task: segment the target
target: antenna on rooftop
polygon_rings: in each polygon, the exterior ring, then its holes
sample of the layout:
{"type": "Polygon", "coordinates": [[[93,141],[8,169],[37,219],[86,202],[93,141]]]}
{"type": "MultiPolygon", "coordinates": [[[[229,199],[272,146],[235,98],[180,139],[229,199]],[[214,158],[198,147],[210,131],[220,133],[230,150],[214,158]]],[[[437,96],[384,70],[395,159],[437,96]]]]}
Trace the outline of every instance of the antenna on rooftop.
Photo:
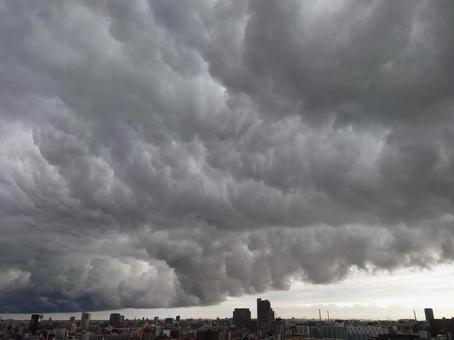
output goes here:
{"type": "Polygon", "coordinates": [[[321,315],[321,311],[319,308],[319,320],[321,321],[322,320],[321,315]]]}
{"type": "Polygon", "coordinates": [[[327,310],[327,319],[330,320],[329,310],[327,310]]]}
{"type": "Polygon", "coordinates": [[[415,310],[413,310],[414,314],[414,320],[417,321],[416,313],[415,310]]]}

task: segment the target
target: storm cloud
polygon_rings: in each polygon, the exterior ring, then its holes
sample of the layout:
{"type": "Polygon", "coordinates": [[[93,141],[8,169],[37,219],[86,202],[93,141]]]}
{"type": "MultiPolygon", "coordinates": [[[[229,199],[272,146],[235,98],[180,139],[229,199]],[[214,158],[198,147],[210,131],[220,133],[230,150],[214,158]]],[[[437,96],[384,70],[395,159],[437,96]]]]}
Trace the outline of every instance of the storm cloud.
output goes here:
{"type": "Polygon", "coordinates": [[[362,1],[334,0],[280,1],[168,0],[144,1],[4,1],[0,2],[0,312],[52,312],[134,307],[170,307],[214,304],[230,297],[288,288],[292,279],[324,284],[344,279],[352,269],[368,271],[392,270],[405,267],[427,267],[454,259],[454,33],[454,4],[451,0],[423,1],[362,1]]]}

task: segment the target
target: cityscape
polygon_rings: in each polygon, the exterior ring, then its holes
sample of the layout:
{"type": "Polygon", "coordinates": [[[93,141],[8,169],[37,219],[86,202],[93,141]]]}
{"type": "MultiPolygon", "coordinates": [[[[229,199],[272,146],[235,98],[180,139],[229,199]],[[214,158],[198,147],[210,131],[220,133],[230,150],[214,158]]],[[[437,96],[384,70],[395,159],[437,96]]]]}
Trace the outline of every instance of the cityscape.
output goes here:
{"type": "Polygon", "coordinates": [[[72,316],[67,320],[57,320],[47,319],[41,314],[32,314],[30,320],[24,321],[8,319],[0,319],[0,339],[13,340],[154,340],[172,339],[195,340],[240,340],[245,339],[288,340],[333,339],[362,340],[454,340],[454,318],[437,319],[432,308],[424,308],[425,320],[417,320],[415,310],[413,319],[387,320],[331,319],[328,310],[324,316],[319,308],[319,319],[280,318],[276,315],[269,300],[258,298],[255,319],[250,308],[234,308],[231,318],[203,319],[184,319],[179,316],[164,318],[154,317],[129,320],[119,313],[111,313],[108,320],[91,320],[91,312],[82,312],[79,318],[72,316]]]}

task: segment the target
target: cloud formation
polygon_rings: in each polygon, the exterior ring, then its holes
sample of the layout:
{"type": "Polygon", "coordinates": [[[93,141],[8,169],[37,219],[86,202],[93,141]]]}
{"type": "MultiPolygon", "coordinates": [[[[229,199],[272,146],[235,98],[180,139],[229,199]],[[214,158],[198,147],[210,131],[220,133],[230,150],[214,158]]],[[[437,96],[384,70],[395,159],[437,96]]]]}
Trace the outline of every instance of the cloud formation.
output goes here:
{"type": "Polygon", "coordinates": [[[302,1],[234,1],[68,1],[0,2],[0,312],[97,310],[130,307],[169,307],[213,304],[231,296],[288,288],[292,278],[319,284],[344,279],[353,267],[368,271],[416,266],[425,267],[454,259],[454,145],[454,67],[454,37],[452,30],[454,7],[451,1],[302,1]]]}

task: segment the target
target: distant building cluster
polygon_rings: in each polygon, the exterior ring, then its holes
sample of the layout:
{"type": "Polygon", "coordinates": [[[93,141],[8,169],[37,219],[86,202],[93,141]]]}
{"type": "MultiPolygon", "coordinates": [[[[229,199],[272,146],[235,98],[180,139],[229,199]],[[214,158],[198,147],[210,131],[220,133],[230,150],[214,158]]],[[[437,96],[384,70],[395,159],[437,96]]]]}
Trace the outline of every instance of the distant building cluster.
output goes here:
{"type": "Polygon", "coordinates": [[[46,340],[177,340],[254,340],[317,340],[322,339],[341,340],[454,340],[454,318],[448,319],[435,319],[432,308],[425,309],[425,321],[417,321],[416,318],[394,321],[349,320],[330,319],[322,320],[320,310],[318,319],[284,319],[276,317],[269,300],[257,299],[257,317],[253,319],[249,308],[235,308],[231,319],[219,319],[214,320],[196,319],[181,319],[180,317],[160,319],[159,317],[129,320],[119,313],[110,314],[109,320],[92,320],[90,312],[82,312],[79,321],[74,315],[67,320],[45,320],[41,314],[32,314],[29,321],[7,320],[0,320],[0,340],[23,340],[27,339],[46,340]]]}

